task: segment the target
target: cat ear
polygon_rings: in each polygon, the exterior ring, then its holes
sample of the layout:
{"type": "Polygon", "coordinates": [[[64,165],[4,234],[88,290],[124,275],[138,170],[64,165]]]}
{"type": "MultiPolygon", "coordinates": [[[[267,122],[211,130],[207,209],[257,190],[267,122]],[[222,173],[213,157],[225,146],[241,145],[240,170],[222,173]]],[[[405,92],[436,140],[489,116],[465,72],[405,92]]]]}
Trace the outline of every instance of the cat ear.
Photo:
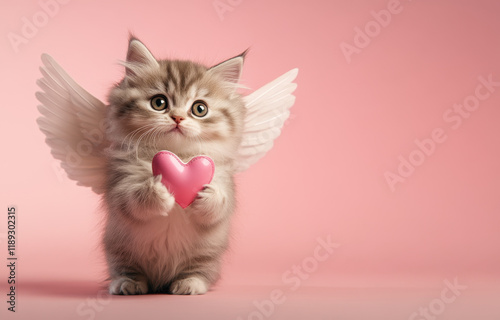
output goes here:
{"type": "Polygon", "coordinates": [[[127,70],[127,75],[135,74],[134,69],[134,65],[137,69],[137,67],[151,66],[149,67],[159,67],[158,61],[157,61],[152,54],[142,42],[135,38],[130,38],[129,45],[125,66],[127,70]]]}
{"type": "Polygon", "coordinates": [[[216,74],[221,77],[224,81],[235,84],[237,84],[240,78],[244,60],[245,54],[246,56],[247,50],[241,54],[237,56],[220,63],[210,68],[208,72],[212,74],[216,74]]]}

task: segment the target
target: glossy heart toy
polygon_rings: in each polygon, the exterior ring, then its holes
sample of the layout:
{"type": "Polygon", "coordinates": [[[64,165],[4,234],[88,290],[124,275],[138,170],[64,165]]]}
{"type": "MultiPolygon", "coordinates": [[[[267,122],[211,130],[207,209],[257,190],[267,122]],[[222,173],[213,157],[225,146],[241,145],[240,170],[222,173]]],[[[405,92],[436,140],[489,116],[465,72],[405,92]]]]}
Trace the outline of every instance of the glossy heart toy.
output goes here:
{"type": "Polygon", "coordinates": [[[169,151],[159,151],[154,157],[152,163],[153,175],[162,175],[162,182],[173,195],[177,203],[183,208],[188,207],[195,199],[199,191],[202,190],[205,184],[209,184],[213,178],[215,167],[213,160],[207,156],[198,156],[191,159],[188,163],[184,163],[177,155],[169,151]]]}

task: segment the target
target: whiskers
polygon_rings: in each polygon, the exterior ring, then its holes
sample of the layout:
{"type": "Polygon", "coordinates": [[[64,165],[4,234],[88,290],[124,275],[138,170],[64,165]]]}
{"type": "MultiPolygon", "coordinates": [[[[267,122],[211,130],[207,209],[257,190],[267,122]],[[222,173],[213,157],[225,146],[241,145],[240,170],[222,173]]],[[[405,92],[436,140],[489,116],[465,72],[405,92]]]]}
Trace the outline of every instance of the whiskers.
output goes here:
{"type": "Polygon", "coordinates": [[[121,144],[121,149],[123,150],[125,146],[127,153],[134,152],[137,160],[139,157],[139,149],[144,146],[150,146],[156,149],[159,142],[159,137],[163,135],[168,128],[163,124],[154,123],[150,123],[140,127],[127,134],[123,140],[121,144]]]}
{"type": "Polygon", "coordinates": [[[129,156],[138,160],[146,155],[153,155],[162,149],[168,150],[184,156],[190,157],[195,155],[204,154],[222,158],[226,156],[227,149],[222,146],[218,146],[210,139],[209,135],[198,133],[199,128],[188,125],[183,125],[180,132],[172,132],[173,124],[158,122],[153,122],[139,127],[128,133],[121,142],[120,150],[129,156]]]}
{"type": "Polygon", "coordinates": [[[209,155],[207,152],[209,147],[210,151],[210,156],[215,157],[223,157],[224,153],[214,146],[209,138],[202,134],[199,135],[190,137],[189,136],[190,144],[192,147],[191,152],[196,155],[209,155]]]}

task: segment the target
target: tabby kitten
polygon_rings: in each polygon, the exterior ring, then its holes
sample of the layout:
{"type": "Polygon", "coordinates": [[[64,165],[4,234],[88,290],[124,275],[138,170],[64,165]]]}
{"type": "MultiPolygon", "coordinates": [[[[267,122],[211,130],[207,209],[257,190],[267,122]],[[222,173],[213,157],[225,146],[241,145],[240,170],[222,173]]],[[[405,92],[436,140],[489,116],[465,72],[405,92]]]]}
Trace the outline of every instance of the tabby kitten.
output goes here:
{"type": "Polygon", "coordinates": [[[157,60],[139,40],[131,38],[125,63],[126,75],[109,93],[109,107],[107,113],[108,131],[106,135],[111,145],[106,151],[107,163],[104,195],[103,199],[107,214],[103,242],[111,280],[109,290],[111,294],[142,294],[156,292],[167,292],[175,294],[203,294],[220,278],[221,256],[228,246],[230,218],[235,208],[235,193],[233,179],[237,156],[237,150],[241,142],[245,107],[242,97],[236,92],[243,62],[244,53],[210,68],[190,61],[172,60],[157,60]],[[198,155],[208,155],[215,162],[215,173],[212,182],[203,189],[193,203],[185,209],[176,204],[174,198],[161,182],[161,176],[153,176],[151,165],[153,156],[162,149],[174,152],[185,162],[198,155]]]}

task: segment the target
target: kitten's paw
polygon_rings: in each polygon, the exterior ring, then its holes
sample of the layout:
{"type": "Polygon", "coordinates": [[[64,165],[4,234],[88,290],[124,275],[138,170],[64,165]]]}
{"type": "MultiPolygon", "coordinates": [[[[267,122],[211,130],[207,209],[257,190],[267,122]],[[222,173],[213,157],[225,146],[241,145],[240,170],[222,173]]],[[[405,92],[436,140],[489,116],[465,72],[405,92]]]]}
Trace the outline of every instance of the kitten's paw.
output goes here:
{"type": "Polygon", "coordinates": [[[172,210],[175,204],[175,198],[166,188],[161,181],[162,177],[161,175],[158,175],[153,178],[153,186],[154,192],[158,195],[161,207],[160,214],[163,216],[167,216],[168,212],[172,210]]]}
{"type": "Polygon", "coordinates": [[[210,184],[206,184],[202,190],[198,193],[197,197],[194,202],[194,206],[201,209],[212,210],[216,208],[225,204],[226,197],[222,190],[210,184]]]}
{"type": "Polygon", "coordinates": [[[117,295],[133,295],[146,294],[148,290],[147,284],[143,281],[136,281],[126,277],[122,277],[117,279],[112,280],[109,286],[109,290],[110,294],[117,295]]]}
{"type": "Polygon", "coordinates": [[[203,280],[197,277],[188,277],[190,278],[181,279],[173,282],[170,288],[170,293],[178,295],[197,295],[206,293],[208,290],[208,284],[203,280]]]}

